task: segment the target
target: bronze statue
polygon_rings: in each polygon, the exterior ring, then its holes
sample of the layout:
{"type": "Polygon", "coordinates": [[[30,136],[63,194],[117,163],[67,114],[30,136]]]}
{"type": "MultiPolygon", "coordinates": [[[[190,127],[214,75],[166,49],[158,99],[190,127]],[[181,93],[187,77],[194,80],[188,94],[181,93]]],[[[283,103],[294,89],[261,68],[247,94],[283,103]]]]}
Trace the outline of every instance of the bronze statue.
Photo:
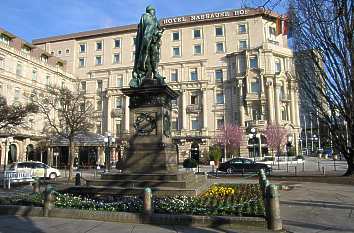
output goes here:
{"type": "Polygon", "coordinates": [[[164,30],[160,26],[159,22],[156,17],[155,12],[155,8],[150,5],[146,9],[146,13],[143,14],[140,20],[138,27],[135,46],[135,53],[134,68],[132,74],[132,79],[129,84],[131,88],[137,88],[141,86],[143,79],[150,78],[155,78],[160,85],[165,84],[164,79],[158,72],[158,66],[160,54],[161,37],[164,30]]]}

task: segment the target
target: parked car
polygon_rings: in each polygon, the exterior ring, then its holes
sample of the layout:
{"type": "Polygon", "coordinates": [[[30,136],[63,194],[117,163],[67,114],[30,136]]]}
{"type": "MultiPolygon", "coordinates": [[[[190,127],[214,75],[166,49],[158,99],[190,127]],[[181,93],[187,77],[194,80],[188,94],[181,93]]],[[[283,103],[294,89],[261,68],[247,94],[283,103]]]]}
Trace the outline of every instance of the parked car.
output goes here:
{"type": "Polygon", "coordinates": [[[233,159],[226,161],[228,162],[221,163],[218,170],[221,171],[229,173],[243,173],[257,172],[261,169],[264,169],[266,173],[270,174],[272,171],[272,167],[269,165],[261,163],[258,163],[250,159],[246,158],[233,158],[233,159]]]}
{"type": "Polygon", "coordinates": [[[33,177],[44,178],[54,179],[57,177],[61,176],[60,171],[57,169],[51,167],[41,162],[37,161],[29,161],[25,162],[16,162],[12,164],[11,165],[9,169],[9,170],[22,171],[30,171],[33,177]]]}

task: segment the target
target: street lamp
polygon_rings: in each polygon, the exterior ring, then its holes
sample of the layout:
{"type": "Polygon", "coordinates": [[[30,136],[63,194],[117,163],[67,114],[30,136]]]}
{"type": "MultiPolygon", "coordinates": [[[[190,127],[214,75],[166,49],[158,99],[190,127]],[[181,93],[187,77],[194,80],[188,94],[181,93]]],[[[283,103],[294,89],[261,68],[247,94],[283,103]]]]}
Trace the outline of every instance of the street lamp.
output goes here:
{"type": "Polygon", "coordinates": [[[109,172],[111,164],[111,158],[110,151],[111,153],[110,147],[115,143],[115,139],[116,138],[112,137],[111,133],[107,132],[106,131],[106,136],[104,137],[105,151],[105,173],[109,172]]]}
{"type": "Polygon", "coordinates": [[[251,139],[253,147],[253,154],[254,162],[256,158],[255,159],[256,155],[255,157],[256,152],[255,151],[256,147],[255,149],[256,143],[256,139],[257,133],[256,135],[256,130],[255,128],[251,128],[250,132],[251,132],[249,135],[249,139],[251,139]]]}
{"type": "Polygon", "coordinates": [[[10,144],[13,142],[13,137],[6,137],[8,138],[4,138],[3,137],[2,142],[5,143],[5,148],[4,163],[4,171],[6,170],[6,166],[8,161],[8,153],[10,144]]]}

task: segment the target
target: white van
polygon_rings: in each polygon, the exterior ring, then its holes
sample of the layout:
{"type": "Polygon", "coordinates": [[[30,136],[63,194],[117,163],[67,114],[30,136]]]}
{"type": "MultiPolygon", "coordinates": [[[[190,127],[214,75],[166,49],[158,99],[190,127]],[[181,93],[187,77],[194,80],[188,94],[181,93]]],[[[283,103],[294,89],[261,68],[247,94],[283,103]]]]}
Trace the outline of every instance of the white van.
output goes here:
{"type": "Polygon", "coordinates": [[[59,170],[51,167],[41,162],[37,161],[28,161],[26,162],[16,162],[12,164],[11,165],[9,169],[9,170],[22,171],[31,171],[31,173],[33,177],[44,178],[55,179],[55,178],[60,176],[61,175],[59,170]]]}

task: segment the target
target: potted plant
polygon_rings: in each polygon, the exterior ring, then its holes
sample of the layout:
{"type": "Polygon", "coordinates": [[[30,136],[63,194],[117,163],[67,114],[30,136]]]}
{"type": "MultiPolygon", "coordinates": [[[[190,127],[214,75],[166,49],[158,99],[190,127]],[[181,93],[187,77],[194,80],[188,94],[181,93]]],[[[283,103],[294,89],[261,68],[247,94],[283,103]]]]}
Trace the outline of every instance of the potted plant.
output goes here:
{"type": "Polygon", "coordinates": [[[210,161],[214,161],[216,167],[220,166],[219,165],[219,162],[221,158],[222,152],[220,146],[216,145],[209,147],[209,157],[210,161]]]}

